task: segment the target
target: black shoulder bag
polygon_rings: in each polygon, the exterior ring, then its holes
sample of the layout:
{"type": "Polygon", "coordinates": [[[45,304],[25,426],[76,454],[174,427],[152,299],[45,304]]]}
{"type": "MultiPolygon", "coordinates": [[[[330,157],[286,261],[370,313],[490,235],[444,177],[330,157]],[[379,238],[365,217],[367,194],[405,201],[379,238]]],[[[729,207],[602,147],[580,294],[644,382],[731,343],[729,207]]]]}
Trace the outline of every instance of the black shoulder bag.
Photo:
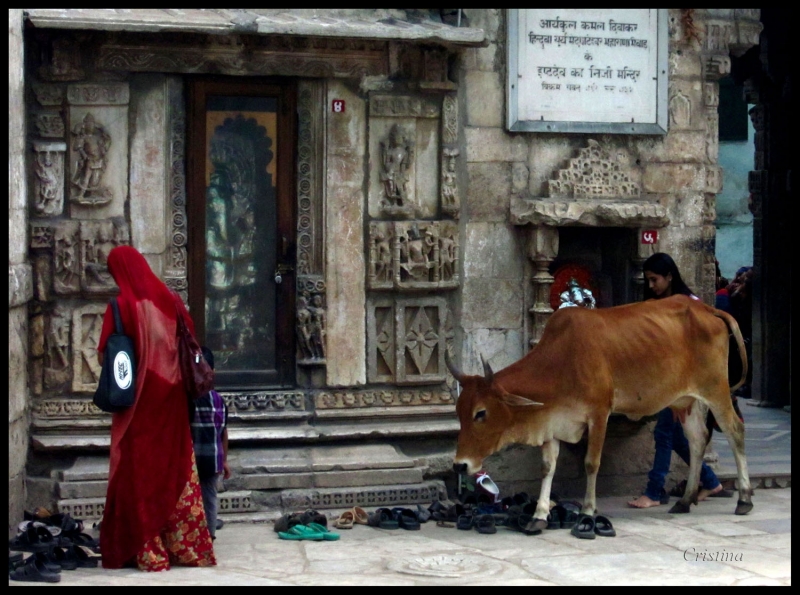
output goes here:
{"type": "Polygon", "coordinates": [[[107,412],[117,412],[122,411],[133,405],[135,398],[135,354],[133,340],[124,333],[116,298],[112,298],[111,303],[115,324],[115,332],[110,335],[106,344],[103,363],[97,389],[94,395],[93,402],[100,409],[107,412]]]}

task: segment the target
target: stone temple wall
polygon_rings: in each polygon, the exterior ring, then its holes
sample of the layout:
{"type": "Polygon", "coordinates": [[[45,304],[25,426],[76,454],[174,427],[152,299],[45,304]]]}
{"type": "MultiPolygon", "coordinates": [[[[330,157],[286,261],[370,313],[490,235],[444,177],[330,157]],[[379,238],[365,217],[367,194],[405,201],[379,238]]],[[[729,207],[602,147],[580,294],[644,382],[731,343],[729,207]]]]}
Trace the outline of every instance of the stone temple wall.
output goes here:
{"type": "MultiPolygon", "coordinates": [[[[471,26],[485,29],[488,45],[463,51],[459,65],[460,98],[465,108],[466,201],[465,208],[464,274],[459,333],[463,333],[462,358],[465,373],[482,373],[481,356],[496,370],[520,358],[538,338],[552,310],[546,298],[553,280],[547,269],[558,253],[558,226],[592,224],[647,229],[648,224],[659,228],[658,244],[641,246],[631,259],[632,271],[640,276],[641,262],[654,251],[671,253],[691,288],[707,303],[714,303],[715,201],[722,179],[718,158],[718,80],[730,72],[730,55],[740,55],[757,43],[761,28],[758,9],[669,9],[669,133],[663,136],[510,133],[505,130],[506,12],[501,9],[465,9],[464,14],[471,26]],[[604,153],[606,159],[621,164],[641,204],[636,213],[588,211],[576,201],[570,209],[548,211],[540,197],[559,197],[559,184],[553,181],[567,178],[571,163],[591,146],[604,153]],[[608,218],[602,223],[590,223],[600,215],[608,218]]],[[[640,488],[652,459],[652,424],[631,424],[612,418],[599,481],[600,488],[622,490],[640,488]],[[625,450],[627,465],[612,454],[625,450]],[[617,477],[619,481],[603,481],[603,475],[617,477]],[[625,484],[624,477],[631,477],[632,485],[625,484]]],[[[521,455],[518,449],[489,458],[486,469],[497,474],[498,484],[524,487],[519,478],[539,476],[539,454],[521,455]]],[[[582,476],[582,451],[562,449],[557,477],[582,476]]],[[[630,194],[625,186],[617,195],[630,194]]]]}

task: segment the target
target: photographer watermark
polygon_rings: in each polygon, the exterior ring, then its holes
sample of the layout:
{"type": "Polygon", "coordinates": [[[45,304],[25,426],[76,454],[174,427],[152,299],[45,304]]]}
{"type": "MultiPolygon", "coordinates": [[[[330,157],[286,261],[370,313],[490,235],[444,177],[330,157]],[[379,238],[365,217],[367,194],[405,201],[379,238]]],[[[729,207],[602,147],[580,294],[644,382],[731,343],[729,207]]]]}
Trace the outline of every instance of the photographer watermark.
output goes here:
{"type": "Polygon", "coordinates": [[[734,561],[739,562],[743,560],[743,553],[729,552],[724,549],[718,550],[699,549],[694,547],[690,547],[684,551],[684,561],[711,562],[730,562],[734,561]]]}

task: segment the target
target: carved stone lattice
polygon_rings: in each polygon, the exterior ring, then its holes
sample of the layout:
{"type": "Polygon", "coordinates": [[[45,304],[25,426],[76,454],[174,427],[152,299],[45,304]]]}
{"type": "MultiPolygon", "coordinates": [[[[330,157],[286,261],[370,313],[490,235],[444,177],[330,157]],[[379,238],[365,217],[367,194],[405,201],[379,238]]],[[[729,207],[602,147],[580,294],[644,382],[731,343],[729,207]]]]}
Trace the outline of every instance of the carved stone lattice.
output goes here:
{"type": "Polygon", "coordinates": [[[298,350],[297,355],[297,365],[320,365],[325,364],[326,358],[327,319],[325,282],[321,276],[299,276],[297,283],[298,292],[296,310],[296,329],[298,350]]]}
{"type": "Polygon", "coordinates": [[[402,504],[428,503],[445,497],[443,487],[432,483],[411,487],[384,489],[377,488],[373,489],[361,488],[353,492],[344,492],[337,491],[327,492],[315,491],[310,499],[308,506],[315,509],[350,508],[354,506],[373,507],[395,506],[402,504]]]}
{"type": "Polygon", "coordinates": [[[585,197],[637,197],[641,194],[640,186],[630,175],[624,171],[622,165],[615,159],[596,140],[588,139],[588,146],[580,150],[577,157],[570,159],[568,167],[557,172],[556,179],[547,181],[549,194],[551,198],[585,197]]]}
{"type": "Polygon", "coordinates": [[[171,214],[171,228],[169,232],[168,254],[164,276],[165,285],[180,294],[185,304],[188,300],[188,288],[186,264],[187,227],[186,210],[186,191],[184,167],[185,161],[185,113],[182,82],[178,79],[170,78],[167,83],[167,132],[169,139],[167,162],[169,166],[167,174],[167,186],[169,194],[169,203],[171,214]]]}
{"type": "Polygon", "coordinates": [[[33,186],[34,204],[34,210],[37,215],[48,216],[56,216],[62,214],[64,202],[64,168],[66,144],[62,142],[33,142],[34,155],[33,164],[34,182],[33,186]]]}
{"type": "Polygon", "coordinates": [[[381,298],[370,300],[368,323],[368,381],[373,382],[391,382],[399,384],[415,384],[438,383],[446,380],[446,368],[444,364],[444,351],[448,340],[452,340],[452,321],[448,322],[448,309],[444,298],[426,298],[399,299],[381,298]]]}
{"type": "Polygon", "coordinates": [[[75,309],[73,313],[72,326],[72,344],[73,370],[72,391],[79,393],[92,393],[96,390],[101,368],[97,358],[97,347],[102,329],[103,317],[106,308],[105,304],[100,305],[94,304],[75,309]]]}
{"type": "Polygon", "coordinates": [[[82,205],[97,206],[109,203],[113,197],[111,189],[102,183],[108,164],[106,158],[112,140],[102,124],[97,122],[95,117],[88,111],[83,120],[72,129],[72,138],[73,170],[71,180],[72,191],[70,196],[72,201],[82,205]]]}
{"type": "Polygon", "coordinates": [[[445,147],[442,152],[441,183],[441,211],[457,220],[460,212],[460,199],[458,191],[456,165],[456,159],[460,153],[458,149],[445,147]]]}

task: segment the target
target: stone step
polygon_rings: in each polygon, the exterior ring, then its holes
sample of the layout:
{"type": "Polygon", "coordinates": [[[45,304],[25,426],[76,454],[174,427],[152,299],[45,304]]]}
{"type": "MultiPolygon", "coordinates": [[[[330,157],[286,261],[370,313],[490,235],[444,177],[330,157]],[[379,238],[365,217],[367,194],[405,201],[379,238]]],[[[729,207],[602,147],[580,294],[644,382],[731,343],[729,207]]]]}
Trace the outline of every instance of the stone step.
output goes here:
{"type": "MultiPolygon", "coordinates": [[[[371,511],[379,507],[408,506],[420,504],[427,508],[433,501],[446,498],[446,488],[442,480],[427,480],[420,483],[353,487],[298,489],[281,490],[271,494],[266,494],[255,491],[225,491],[219,493],[219,516],[227,522],[265,522],[273,520],[288,512],[302,511],[310,508],[315,510],[337,512],[360,506],[371,511]]],[[[94,521],[102,517],[106,498],[85,498],[63,499],[58,501],[58,510],[79,519],[94,521]]]]}

